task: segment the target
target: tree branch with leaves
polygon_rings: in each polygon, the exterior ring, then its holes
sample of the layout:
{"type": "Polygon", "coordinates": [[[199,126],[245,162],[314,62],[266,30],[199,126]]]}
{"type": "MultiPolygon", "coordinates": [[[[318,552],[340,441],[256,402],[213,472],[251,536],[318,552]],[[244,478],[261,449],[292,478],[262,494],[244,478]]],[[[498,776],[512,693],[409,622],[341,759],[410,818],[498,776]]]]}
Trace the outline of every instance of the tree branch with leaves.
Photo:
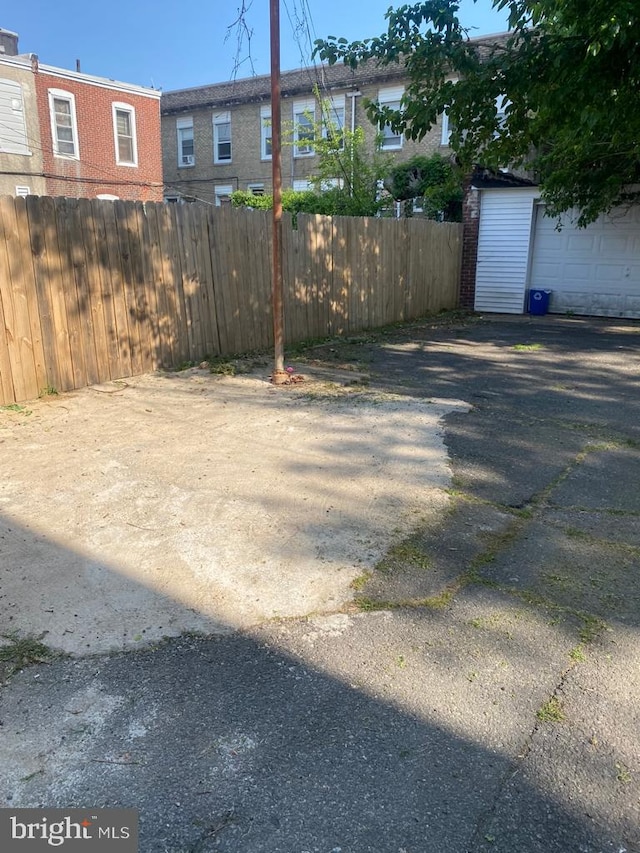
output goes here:
{"type": "Polygon", "coordinates": [[[464,169],[479,164],[492,168],[507,167],[529,170],[537,179],[550,216],[576,207],[579,212],[578,224],[585,225],[616,205],[639,202],[640,166],[640,4],[633,0],[493,0],[494,8],[508,10],[510,32],[501,38],[471,39],[457,16],[459,5],[453,0],[434,0],[387,11],[387,31],[380,36],[350,43],[334,36],[316,41],[316,55],[332,64],[340,60],[354,68],[365,62],[404,65],[408,81],[399,111],[368,103],[368,116],[381,127],[385,124],[415,140],[422,139],[446,111],[451,129],[450,145],[464,169]]]}

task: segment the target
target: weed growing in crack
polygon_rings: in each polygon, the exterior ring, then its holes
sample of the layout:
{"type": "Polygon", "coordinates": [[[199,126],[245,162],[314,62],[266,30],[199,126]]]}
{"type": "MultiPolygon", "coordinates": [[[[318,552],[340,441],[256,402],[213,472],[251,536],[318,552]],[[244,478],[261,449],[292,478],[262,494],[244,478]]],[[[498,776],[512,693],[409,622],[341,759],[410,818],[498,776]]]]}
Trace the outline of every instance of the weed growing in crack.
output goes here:
{"type": "Polygon", "coordinates": [[[389,575],[399,568],[404,567],[409,567],[421,570],[427,570],[431,568],[431,562],[428,556],[413,542],[406,541],[392,547],[387,553],[384,558],[376,564],[376,570],[385,575],[389,575]]]}
{"type": "Polygon", "coordinates": [[[606,624],[604,621],[597,617],[587,614],[578,614],[583,621],[583,623],[579,631],[579,638],[581,643],[586,645],[594,641],[605,628],[606,624]]]}
{"type": "Polygon", "coordinates": [[[630,772],[628,768],[624,765],[620,763],[616,763],[615,768],[617,772],[616,777],[617,781],[623,784],[627,784],[632,781],[632,777],[630,772]]]}
{"type": "Polygon", "coordinates": [[[569,652],[569,656],[573,661],[578,662],[586,662],[586,657],[581,643],[575,647],[569,652]]]}
{"type": "Polygon", "coordinates": [[[361,591],[366,585],[372,577],[372,572],[366,571],[356,577],[351,581],[350,586],[354,591],[361,591]]]}
{"type": "Polygon", "coordinates": [[[555,723],[563,721],[566,718],[561,704],[556,697],[553,697],[541,706],[536,715],[541,722],[546,722],[555,723]]]}
{"type": "Polygon", "coordinates": [[[7,645],[0,646],[0,667],[4,672],[4,677],[9,677],[29,665],[45,662],[55,656],[52,651],[40,642],[39,638],[27,637],[20,638],[16,633],[0,635],[3,640],[8,641],[7,645]]]}

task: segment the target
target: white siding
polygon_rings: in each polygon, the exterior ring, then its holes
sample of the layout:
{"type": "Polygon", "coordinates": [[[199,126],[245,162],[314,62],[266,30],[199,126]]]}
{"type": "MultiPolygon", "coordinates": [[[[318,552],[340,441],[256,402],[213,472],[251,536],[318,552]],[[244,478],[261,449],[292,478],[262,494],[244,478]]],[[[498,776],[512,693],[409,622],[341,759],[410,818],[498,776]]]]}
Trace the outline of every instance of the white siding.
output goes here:
{"type": "Polygon", "coordinates": [[[28,155],[31,153],[28,146],[22,89],[19,83],[5,79],[0,79],[0,151],[4,153],[11,153],[28,155]]]}
{"type": "Polygon", "coordinates": [[[548,289],[552,291],[550,311],[558,313],[570,312],[593,315],[640,318],[640,207],[613,211],[585,229],[577,229],[572,224],[569,215],[563,218],[561,231],[556,228],[557,220],[544,216],[544,209],[541,205],[536,216],[530,279],[531,287],[548,289]]]}
{"type": "Polygon", "coordinates": [[[480,216],[475,301],[475,311],[521,314],[524,310],[525,298],[534,206],[534,200],[538,195],[537,188],[515,188],[511,189],[487,189],[480,192],[480,216]]]}

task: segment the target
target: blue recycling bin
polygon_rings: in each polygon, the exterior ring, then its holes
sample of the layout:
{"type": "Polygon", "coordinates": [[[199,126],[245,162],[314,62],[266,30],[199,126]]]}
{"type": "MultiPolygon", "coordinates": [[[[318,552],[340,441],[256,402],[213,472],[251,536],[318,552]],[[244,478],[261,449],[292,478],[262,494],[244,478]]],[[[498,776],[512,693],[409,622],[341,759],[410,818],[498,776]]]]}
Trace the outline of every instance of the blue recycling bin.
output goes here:
{"type": "Polygon", "coordinates": [[[529,303],[528,310],[531,315],[547,315],[549,308],[549,304],[552,291],[550,290],[538,289],[529,289],[529,303]]]}

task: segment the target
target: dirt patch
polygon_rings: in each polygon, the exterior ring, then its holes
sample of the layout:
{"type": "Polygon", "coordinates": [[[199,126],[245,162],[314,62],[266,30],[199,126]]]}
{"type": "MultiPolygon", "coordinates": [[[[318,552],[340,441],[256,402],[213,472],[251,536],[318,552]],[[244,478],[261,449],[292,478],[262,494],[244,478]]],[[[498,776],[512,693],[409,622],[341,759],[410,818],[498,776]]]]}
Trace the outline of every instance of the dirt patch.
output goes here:
{"type": "Polygon", "coordinates": [[[50,398],[20,409],[0,411],[0,533],[3,558],[0,570],[0,631],[42,637],[46,645],[77,654],[128,647],[189,631],[216,632],[257,624],[263,620],[339,609],[352,598],[351,580],[378,560],[395,539],[407,534],[428,514],[443,507],[450,473],[440,425],[442,415],[465,406],[343,389],[329,395],[314,381],[288,389],[274,388],[261,376],[213,376],[207,371],[194,369],[171,375],[155,374],[50,398]]]}

